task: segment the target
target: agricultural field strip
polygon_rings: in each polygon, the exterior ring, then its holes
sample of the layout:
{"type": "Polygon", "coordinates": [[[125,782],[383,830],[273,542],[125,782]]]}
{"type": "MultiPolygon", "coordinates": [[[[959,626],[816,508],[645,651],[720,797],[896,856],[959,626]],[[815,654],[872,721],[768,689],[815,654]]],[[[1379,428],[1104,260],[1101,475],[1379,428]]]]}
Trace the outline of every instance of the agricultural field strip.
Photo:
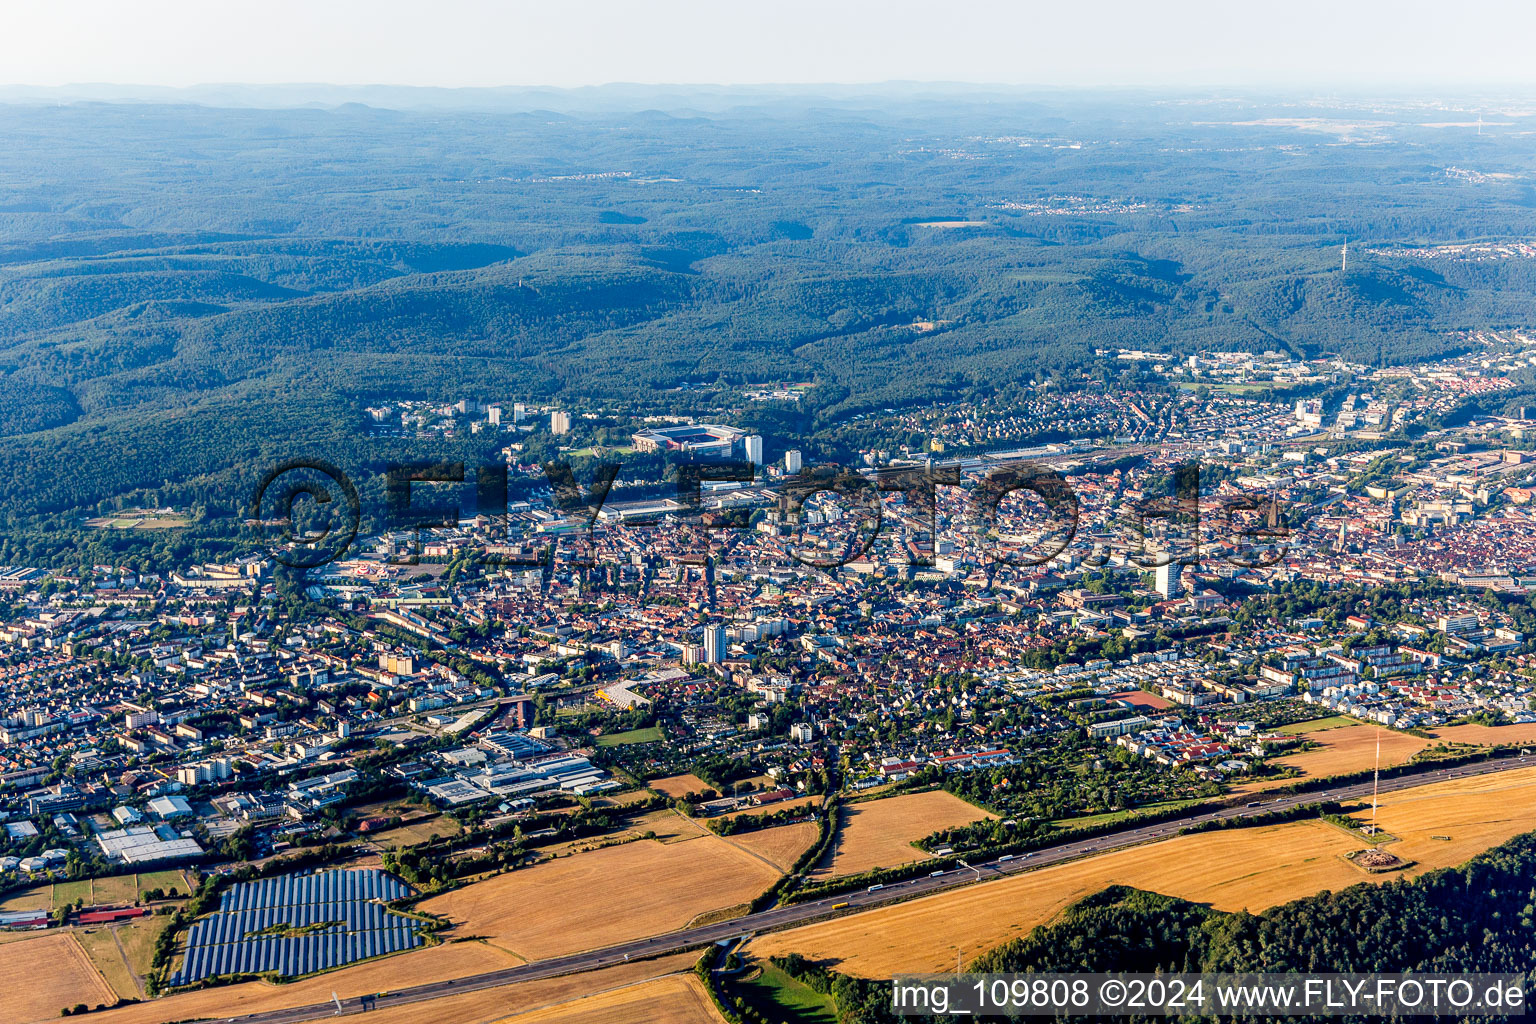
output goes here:
{"type": "MultiPolygon", "coordinates": [[[[1318,800],[1322,794],[1304,793],[1276,799],[1259,808],[1231,808],[1221,812],[1180,819],[1038,851],[1033,859],[974,866],[972,871],[951,872],[942,877],[918,879],[904,885],[876,891],[850,893],[809,903],[778,907],[750,916],[540,961],[513,968],[417,986],[392,993],[378,1005],[400,1005],[519,982],[593,970],[638,957],[651,957],[700,947],[720,940],[801,925],[830,914],[832,903],[846,903],[850,914],[1033,868],[1167,837],[1193,820],[1248,817],[1318,800]]],[[[1529,758],[1498,760],[1435,770],[1381,782],[1382,793],[1535,766],[1529,758]]],[[[327,1002],[233,1018],[241,1024],[288,1024],[335,1015],[335,1004],[327,1002]]],[[[1328,790],[1330,799],[1354,799],[1372,792],[1368,782],[1328,790]]],[[[361,1009],[360,1000],[342,1000],[343,1011],[361,1009]]]]}

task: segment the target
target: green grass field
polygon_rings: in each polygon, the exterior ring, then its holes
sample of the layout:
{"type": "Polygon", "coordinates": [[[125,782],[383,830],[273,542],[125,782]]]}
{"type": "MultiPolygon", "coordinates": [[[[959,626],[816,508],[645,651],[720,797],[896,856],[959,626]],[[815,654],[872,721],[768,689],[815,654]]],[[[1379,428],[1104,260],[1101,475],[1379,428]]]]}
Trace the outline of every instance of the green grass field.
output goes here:
{"type": "Polygon", "coordinates": [[[635,448],[627,446],[609,448],[593,446],[565,453],[571,457],[595,457],[601,455],[610,455],[625,456],[634,454],[635,448]]]}
{"type": "Polygon", "coordinates": [[[760,972],[751,979],[732,985],[770,1021],[782,1021],[786,1024],[837,1024],[836,1007],[831,999],[802,984],[772,964],[763,961],[760,972]]]}
{"type": "Polygon", "coordinates": [[[647,743],[660,741],[663,737],[659,727],[651,727],[626,732],[604,735],[598,738],[597,745],[605,747],[647,743]]]}
{"type": "Polygon", "coordinates": [[[91,904],[131,903],[138,900],[140,889],[134,874],[94,879],[92,886],[91,904]]]}
{"type": "Polygon", "coordinates": [[[178,870],[161,870],[137,875],[137,889],[142,890],[160,888],[168,892],[172,888],[176,888],[181,895],[186,895],[190,892],[190,888],[182,872],[178,870]]]}
{"type": "Polygon", "coordinates": [[[1291,735],[1299,735],[1314,732],[1357,725],[1362,723],[1348,717],[1336,715],[1278,727],[1272,731],[1280,734],[1291,735]]]}
{"type": "Polygon", "coordinates": [[[53,905],[55,909],[79,900],[84,905],[91,905],[92,901],[91,880],[85,880],[54,883],[52,895],[53,905]]]}
{"type": "Polygon", "coordinates": [[[112,929],[105,926],[77,929],[75,935],[92,963],[112,989],[122,998],[139,998],[141,993],[135,984],[113,937],[112,929]]]}
{"type": "Polygon", "coordinates": [[[170,915],[153,915],[119,926],[118,937],[132,969],[141,976],[148,974],[152,966],[155,942],[171,921],[170,915]]]}

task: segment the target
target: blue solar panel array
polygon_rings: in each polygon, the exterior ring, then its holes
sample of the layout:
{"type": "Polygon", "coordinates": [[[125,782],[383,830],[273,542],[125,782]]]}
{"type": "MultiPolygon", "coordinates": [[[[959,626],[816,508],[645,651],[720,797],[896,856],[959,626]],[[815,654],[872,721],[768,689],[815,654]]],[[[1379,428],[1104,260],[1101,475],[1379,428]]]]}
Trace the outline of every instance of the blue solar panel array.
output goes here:
{"type": "Polygon", "coordinates": [[[424,944],[420,932],[423,922],[388,912],[380,903],[408,896],[412,891],[396,878],[380,870],[335,870],[288,875],[235,884],[224,892],[219,910],[194,922],[189,929],[183,966],[170,977],[171,985],[182,985],[221,975],[270,972],[285,976],[303,975],[379,955],[414,948],[424,944]],[[287,937],[253,935],[280,924],[300,928],[330,922],[338,922],[309,934],[287,937]]]}

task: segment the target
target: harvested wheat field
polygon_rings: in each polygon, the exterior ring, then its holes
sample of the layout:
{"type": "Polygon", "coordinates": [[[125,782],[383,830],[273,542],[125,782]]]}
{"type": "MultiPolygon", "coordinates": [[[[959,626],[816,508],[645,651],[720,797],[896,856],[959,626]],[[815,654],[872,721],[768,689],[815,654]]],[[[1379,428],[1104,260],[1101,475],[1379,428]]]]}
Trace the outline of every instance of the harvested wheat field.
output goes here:
{"type": "MultiPolygon", "coordinates": [[[[1380,796],[1377,820],[1382,829],[1401,840],[1386,847],[1393,853],[1416,864],[1406,872],[1410,876],[1432,868],[1460,864],[1483,851],[1521,833],[1536,830],[1536,768],[1527,768],[1393,792],[1380,796]],[[1436,834],[1449,839],[1433,839],[1436,834]]],[[[1359,820],[1367,820],[1369,811],[1354,814],[1359,820]]]]}
{"type": "Polygon", "coordinates": [[[710,833],[703,825],[673,809],[668,808],[649,812],[632,819],[628,829],[629,834],[640,835],[650,831],[658,841],[668,843],[690,840],[710,833]]]}
{"type": "Polygon", "coordinates": [[[656,779],[649,782],[648,786],[670,797],[676,798],[685,796],[691,793],[699,793],[714,788],[692,773],[656,779]]]}
{"type": "Polygon", "coordinates": [[[633,1024],[639,1020],[649,1024],[724,1024],[696,975],[688,973],[650,980],[503,1018],[498,1024],[633,1024]]]}
{"type": "Polygon", "coordinates": [[[1525,743],[1536,741],[1536,722],[1497,726],[1470,724],[1436,728],[1433,732],[1437,739],[1445,742],[1473,744],[1486,746],[1525,743]]]}
{"type": "MultiPolygon", "coordinates": [[[[618,965],[592,972],[521,983],[419,1003],[373,1011],[368,1014],[369,1024],[421,1024],[424,1020],[436,1024],[484,1024],[505,1019],[507,1015],[541,1011],[561,1005],[573,1006],[583,998],[689,971],[698,959],[697,951],[650,960],[618,965]]],[[[633,1022],[648,1022],[651,1018],[644,1012],[628,1018],[633,1022]]],[[[716,1018],[703,1018],[713,1024],[716,1018]]]]}
{"type": "Polygon", "coordinates": [[[90,1007],[115,1004],[119,998],[92,965],[74,936],[67,932],[55,931],[0,946],[0,977],[5,979],[6,998],[0,1002],[0,1024],[19,1024],[59,1017],[61,1010],[82,1003],[90,1007]]]}
{"type": "Polygon", "coordinates": [[[1406,763],[1419,751],[1430,745],[1432,741],[1375,725],[1363,724],[1308,733],[1305,738],[1318,744],[1322,748],[1277,758],[1274,763],[1295,768],[1310,777],[1322,777],[1371,770],[1376,763],[1377,738],[1380,737],[1380,764],[1384,767],[1406,763]]]}
{"type": "Polygon", "coordinates": [[[799,822],[794,824],[781,826],[725,837],[728,842],[746,849],[771,863],[782,872],[787,872],[798,857],[813,845],[817,837],[818,829],[815,822],[799,822]]]}
{"type": "Polygon", "coordinates": [[[1470,857],[1517,834],[1536,829],[1536,768],[1397,791],[1381,797],[1377,822],[1400,841],[1385,848],[1414,865],[1406,871],[1369,876],[1344,861],[1342,856],[1361,848],[1361,841],[1319,820],[1184,836],[1096,856],[832,921],[763,937],[751,945],[758,956],[794,951],[813,958],[841,961],[840,969],[872,978],[905,971],[934,971],[953,964],[957,944],[968,959],[1051,919],[1066,905],[1115,882],[1212,905],[1218,909],[1257,911],[1326,889],[1341,889],[1360,882],[1379,882],[1465,862],[1470,857]],[[1448,834],[1450,841],[1429,838],[1448,834]]]}
{"type": "MultiPolygon", "coordinates": [[[[522,961],[502,950],[481,942],[460,942],[423,949],[373,961],[288,984],[275,985],[264,982],[251,982],[177,994],[91,1016],[92,1024],[162,1024],[167,1021],[233,1016],[329,1001],[333,991],[346,998],[488,972],[518,965],[522,961]]],[[[423,1020],[417,1007],[415,1020],[423,1020]]]]}
{"type": "MultiPolygon", "coordinates": [[[[370,1024],[418,1024],[424,1020],[437,1024],[485,1024],[506,1015],[577,999],[590,993],[689,970],[698,959],[697,952],[609,967],[593,972],[519,983],[422,1002],[378,1009],[367,1014],[370,1024]]],[[[340,982],[356,968],[288,986],[242,985],[172,996],[91,1016],[92,1024],[157,1024],[190,1017],[221,1017],[228,1012],[250,1013],[258,1004],[229,1002],[236,992],[259,987],[276,996],[259,1005],[263,1009],[312,1004],[329,1000],[333,982],[340,982]]],[[[396,983],[376,975],[372,985],[359,988],[344,987],[337,990],[342,997],[400,989],[433,980],[413,972],[396,983]]],[[[485,971],[514,964],[513,959],[498,953],[499,959],[485,971]]],[[[478,943],[463,943],[459,946],[487,948],[478,943]]]]}
{"type": "Polygon", "coordinates": [[[967,960],[1043,924],[1072,902],[1117,882],[1213,904],[1226,909],[1258,909],[1327,887],[1341,887],[1362,879],[1361,873],[1340,859],[1362,845],[1341,831],[1316,821],[1183,837],[1060,865],[795,930],[768,935],[752,943],[751,951],[760,957],[794,951],[813,958],[840,960],[839,970],[873,978],[903,971],[933,971],[953,967],[957,945],[967,960]]]}
{"type": "Polygon", "coordinates": [[[853,874],[875,868],[901,865],[930,857],[910,844],[941,829],[965,824],[994,816],[944,791],[936,790],[851,804],[843,808],[839,833],[833,844],[830,860],[824,859],[811,874],[819,878],[853,874]]]}
{"type": "Polygon", "coordinates": [[[452,934],[483,937],[527,959],[544,959],[681,928],[700,914],[746,903],[773,884],[781,873],[756,857],[710,834],[670,844],[644,840],[549,861],[482,881],[422,902],[419,909],[457,921],[452,934]]]}

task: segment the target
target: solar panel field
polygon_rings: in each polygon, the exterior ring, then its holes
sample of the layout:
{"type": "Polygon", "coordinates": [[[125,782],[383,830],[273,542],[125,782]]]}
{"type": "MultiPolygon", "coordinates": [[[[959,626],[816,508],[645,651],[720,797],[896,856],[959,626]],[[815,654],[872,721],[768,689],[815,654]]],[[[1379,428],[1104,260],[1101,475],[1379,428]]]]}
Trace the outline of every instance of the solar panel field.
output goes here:
{"type": "Polygon", "coordinates": [[[381,955],[422,946],[421,921],[390,912],[382,903],[412,894],[404,883],[382,871],[369,869],[293,874],[236,884],[223,894],[219,910],[190,926],[182,966],[170,978],[171,986],[186,985],[217,976],[271,973],[286,977],[300,976],[381,955]]]}

